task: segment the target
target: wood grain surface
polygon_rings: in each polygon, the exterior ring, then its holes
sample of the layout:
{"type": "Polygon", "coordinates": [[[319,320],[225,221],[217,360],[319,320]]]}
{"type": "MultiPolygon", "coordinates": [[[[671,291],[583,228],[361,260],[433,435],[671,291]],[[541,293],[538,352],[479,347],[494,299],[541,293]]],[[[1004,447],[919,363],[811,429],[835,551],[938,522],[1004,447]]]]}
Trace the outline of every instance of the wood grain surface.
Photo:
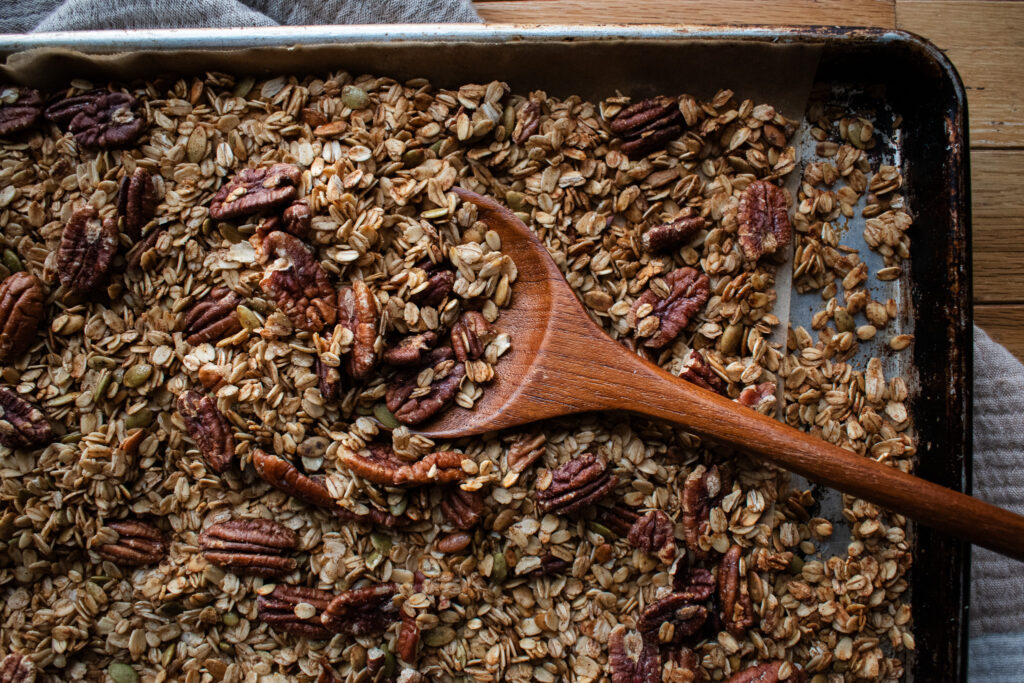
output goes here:
{"type": "Polygon", "coordinates": [[[717,0],[638,0],[629,3],[618,0],[482,0],[475,6],[486,21],[498,23],[613,23],[830,24],[863,25],[900,28],[928,38],[947,53],[965,81],[969,99],[973,201],[973,252],[975,315],[977,323],[1024,360],[1024,118],[1024,3],[1008,0],[717,0]]]}

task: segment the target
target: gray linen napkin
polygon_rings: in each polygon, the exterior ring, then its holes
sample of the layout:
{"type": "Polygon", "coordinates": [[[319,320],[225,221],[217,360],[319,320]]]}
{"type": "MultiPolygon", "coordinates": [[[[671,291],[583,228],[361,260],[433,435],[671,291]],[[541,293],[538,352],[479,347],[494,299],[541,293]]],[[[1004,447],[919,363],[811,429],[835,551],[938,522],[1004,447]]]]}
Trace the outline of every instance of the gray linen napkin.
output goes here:
{"type": "MultiPolygon", "coordinates": [[[[0,32],[17,32],[124,28],[201,27],[446,22],[481,22],[470,0],[280,0],[16,0],[9,0],[0,13],[0,32]]],[[[975,328],[974,445],[974,495],[1024,515],[1024,366],[980,329],[975,328]]],[[[1024,565],[982,549],[974,549],[972,567],[972,600],[970,630],[970,680],[991,683],[1019,683],[1024,680],[1024,565]]]]}

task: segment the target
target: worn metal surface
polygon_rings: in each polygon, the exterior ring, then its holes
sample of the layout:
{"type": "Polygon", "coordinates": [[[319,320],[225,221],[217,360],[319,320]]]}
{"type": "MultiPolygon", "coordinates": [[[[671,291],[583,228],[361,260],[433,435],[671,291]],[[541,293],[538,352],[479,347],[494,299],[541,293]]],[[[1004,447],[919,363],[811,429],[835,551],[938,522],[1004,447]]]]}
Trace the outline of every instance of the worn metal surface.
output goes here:
{"type": "MultiPolygon", "coordinates": [[[[911,367],[900,366],[907,354],[886,359],[887,369],[917,376],[912,411],[920,443],[917,474],[957,490],[970,490],[971,436],[971,335],[970,222],[965,95],[952,64],[933,46],[907,33],[877,29],[746,27],[583,26],[509,27],[427,25],[415,26],[272,28],[0,35],[0,56],[6,77],[44,87],[63,87],[71,77],[129,80],[165,73],[186,74],[212,70],[254,74],[318,72],[337,68],[407,78],[424,75],[445,88],[472,81],[506,80],[517,93],[543,88],[553,95],[577,94],[598,100],[617,91],[636,96],[685,91],[707,96],[720,87],[731,87],[740,97],[787,104],[780,108],[790,117],[801,117],[810,82],[842,99],[853,98],[889,118],[898,113],[903,122],[899,132],[882,130],[880,156],[902,168],[908,205],[915,218],[910,272],[894,283],[873,283],[877,296],[897,298],[904,314],[892,331],[916,333],[911,367]]],[[[917,652],[907,663],[912,678],[921,681],[959,681],[966,676],[969,546],[923,529],[916,529],[912,589],[917,652]]],[[[794,295],[790,301],[791,322],[808,326],[813,298],[794,295]]],[[[861,247],[862,217],[847,228],[843,242],[861,247]]],[[[837,496],[824,497],[832,519],[839,518],[837,496]]],[[[876,267],[864,248],[861,255],[876,267]]]]}

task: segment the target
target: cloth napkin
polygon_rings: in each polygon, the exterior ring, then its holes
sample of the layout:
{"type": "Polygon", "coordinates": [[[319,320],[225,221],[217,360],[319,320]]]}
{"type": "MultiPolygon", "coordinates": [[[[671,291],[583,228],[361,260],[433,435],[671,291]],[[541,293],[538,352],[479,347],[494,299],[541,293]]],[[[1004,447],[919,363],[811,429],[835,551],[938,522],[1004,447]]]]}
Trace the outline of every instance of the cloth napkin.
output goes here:
{"type": "MultiPolygon", "coordinates": [[[[270,0],[16,0],[8,0],[0,12],[0,32],[21,32],[125,28],[156,28],[446,22],[481,22],[470,0],[270,0]]],[[[974,440],[974,492],[978,497],[1024,515],[1024,366],[983,331],[975,327],[974,440]]],[[[1024,680],[1024,565],[986,550],[973,549],[969,662],[971,681],[990,683],[1019,683],[1024,680]]]]}

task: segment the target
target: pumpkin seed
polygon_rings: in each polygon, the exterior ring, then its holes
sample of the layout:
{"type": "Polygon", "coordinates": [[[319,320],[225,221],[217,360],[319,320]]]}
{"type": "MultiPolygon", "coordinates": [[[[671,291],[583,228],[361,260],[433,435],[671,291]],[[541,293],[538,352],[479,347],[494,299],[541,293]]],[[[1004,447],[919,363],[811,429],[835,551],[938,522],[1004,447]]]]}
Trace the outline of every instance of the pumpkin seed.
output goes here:
{"type": "Polygon", "coordinates": [[[414,168],[422,164],[425,158],[425,154],[422,148],[417,148],[415,149],[408,150],[403,154],[402,159],[403,165],[407,168],[414,168]]]}
{"type": "Polygon", "coordinates": [[[366,557],[365,562],[366,566],[370,569],[376,569],[383,560],[385,556],[380,551],[375,549],[366,557]]]}
{"type": "Polygon", "coordinates": [[[239,318],[239,320],[243,327],[251,331],[263,327],[264,321],[260,315],[251,309],[244,305],[240,305],[236,308],[239,318]]]}
{"type": "Polygon", "coordinates": [[[234,627],[239,623],[240,619],[236,613],[232,612],[228,612],[223,616],[222,620],[225,626],[230,627],[234,627]]]}
{"type": "Polygon", "coordinates": [[[382,553],[388,553],[392,546],[392,540],[390,536],[378,533],[371,533],[371,542],[376,549],[382,553]]]}
{"type": "Polygon", "coordinates": [[[719,347],[723,354],[730,355],[734,355],[738,352],[743,332],[743,326],[739,324],[729,324],[723,333],[719,342],[719,347]]]}
{"type": "Polygon", "coordinates": [[[137,388],[143,385],[151,376],[153,368],[150,364],[142,363],[131,367],[124,375],[123,383],[127,386],[133,388],[137,388]]]}
{"type": "Polygon", "coordinates": [[[383,402],[374,405],[373,410],[373,414],[382,425],[387,428],[392,430],[397,428],[401,425],[383,402]]]}
{"type": "Polygon", "coordinates": [[[255,83],[255,79],[251,77],[244,77],[238,82],[233,90],[233,96],[238,97],[245,98],[251,91],[255,83]]]}
{"type": "Polygon", "coordinates": [[[441,626],[427,631],[424,635],[424,642],[427,646],[434,647],[442,647],[453,641],[456,635],[455,631],[451,627],[441,626]]]}
{"type": "Polygon", "coordinates": [[[12,249],[4,249],[2,256],[3,264],[13,273],[23,270],[23,266],[21,261],[17,254],[12,249]]]}
{"type": "Polygon", "coordinates": [[[109,370],[117,366],[118,362],[114,359],[109,357],[98,355],[90,357],[87,362],[88,367],[95,370],[100,370],[104,369],[109,370]]]}
{"type": "Polygon", "coordinates": [[[138,675],[132,667],[121,662],[112,662],[108,669],[108,674],[115,683],[136,683],[140,680],[138,675]]]}
{"type": "Polygon", "coordinates": [[[598,534],[608,540],[613,542],[616,538],[615,534],[607,527],[597,522],[592,521],[588,523],[588,528],[593,532],[598,534]]]}
{"type": "Polygon", "coordinates": [[[143,427],[147,427],[152,423],[154,416],[153,411],[147,408],[145,408],[126,418],[125,423],[124,422],[126,428],[131,429],[143,427]]]}
{"type": "Polygon", "coordinates": [[[361,109],[367,106],[369,98],[366,92],[357,86],[351,85],[345,85],[342,91],[341,100],[344,105],[352,109],[361,109]]]}
{"type": "Polygon", "coordinates": [[[491,579],[496,583],[501,583],[507,578],[507,563],[504,553],[497,551],[493,553],[493,564],[491,572],[491,579]]]}

